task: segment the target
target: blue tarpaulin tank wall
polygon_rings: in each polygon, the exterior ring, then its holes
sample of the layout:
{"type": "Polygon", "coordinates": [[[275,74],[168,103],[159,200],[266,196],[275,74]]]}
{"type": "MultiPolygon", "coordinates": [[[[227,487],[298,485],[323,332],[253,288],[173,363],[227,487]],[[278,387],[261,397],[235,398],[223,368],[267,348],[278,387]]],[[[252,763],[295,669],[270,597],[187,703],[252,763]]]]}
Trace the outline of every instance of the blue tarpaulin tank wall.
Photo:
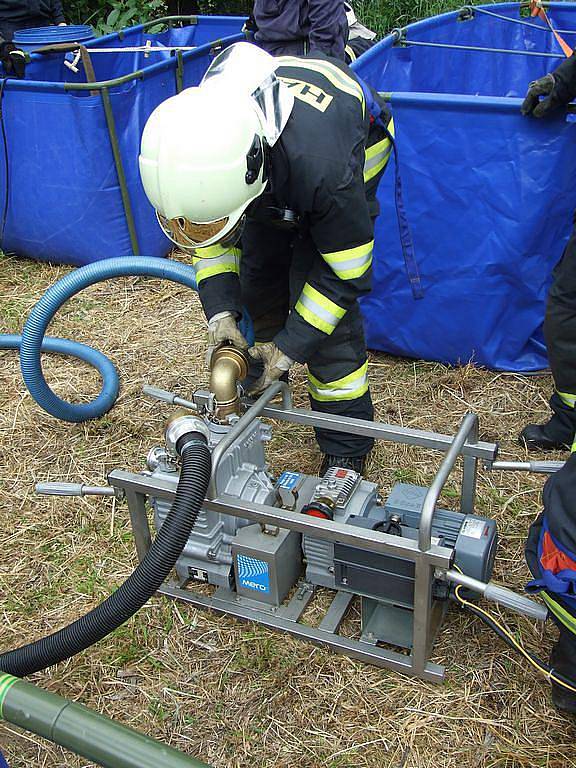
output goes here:
{"type": "MultiPolygon", "coordinates": [[[[496,370],[533,371],[547,366],[542,324],[551,271],[560,258],[571,227],[576,198],[576,126],[562,113],[545,121],[521,117],[519,108],[529,82],[558,66],[564,54],[542,20],[527,17],[516,2],[476,7],[435,17],[393,33],[357,61],[355,68],[359,75],[380,91],[391,93],[405,202],[414,238],[425,296],[414,301],[404,266],[394,208],[394,172],[389,168],[378,192],[382,212],[377,222],[373,292],[363,301],[368,347],[400,355],[452,363],[472,361],[496,370]]],[[[572,46],[576,44],[576,3],[546,3],[550,19],[572,46]]]]}
{"type": "Polygon", "coordinates": [[[161,231],[140,182],[138,167],[139,144],[144,124],[155,107],[179,89],[198,84],[218,47],[244,38],[241,29],[244,19],[236,17],[199,17],[185,22],[185,26],[142,25],[86,43],[97,83],[88,85],[84,63],[72,54],[33,55],[24,80],[5,80],[0,94],[6,153],[0,150],[0,181],[1,249],[36,259],[80,265],[108,257],[138,253],[163,257],[171,248],[161,231]],[[168,50],[174,46],[192,48],[178,53],[168,50]],[[148,45],[155,47],[153,51],[132,50],[148,45]]]}

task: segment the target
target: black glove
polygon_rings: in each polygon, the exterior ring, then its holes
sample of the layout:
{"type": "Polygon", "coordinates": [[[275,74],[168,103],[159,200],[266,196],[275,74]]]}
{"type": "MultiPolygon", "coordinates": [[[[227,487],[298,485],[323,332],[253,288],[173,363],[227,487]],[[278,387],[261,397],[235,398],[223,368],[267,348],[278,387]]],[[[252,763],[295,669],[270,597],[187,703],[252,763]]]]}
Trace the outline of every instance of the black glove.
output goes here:
{"type": "Polygon", "coordinates": [[[16,47],[12,42],[4,42],[0,44],[0,57],[6,76],[14,76],[19,79],[25,78],[26,56],[24,52],[16,47]]]}
{"type": "Polygon", "coordinates": [[[530,83],[528,91],[521,107],[522,115],[532,115],[537,118],[545,117],[559,107],[568,105],[576,96],[576,54],[564,61],[557,69],[543,77],[530,83]],[[547,97],[541,100],[539,96],[547,97]]]}

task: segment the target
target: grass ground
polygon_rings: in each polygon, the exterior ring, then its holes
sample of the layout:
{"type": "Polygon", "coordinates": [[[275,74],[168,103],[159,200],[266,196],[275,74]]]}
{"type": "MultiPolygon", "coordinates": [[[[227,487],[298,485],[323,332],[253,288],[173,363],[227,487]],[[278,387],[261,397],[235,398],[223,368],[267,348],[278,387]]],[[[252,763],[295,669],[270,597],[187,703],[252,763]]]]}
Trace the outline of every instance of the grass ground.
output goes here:
{"type": "MultiPolygon", "coordinates": [[[[203,613],[158,597],[122,628],[88,652],[34,678],[39,684],[153,735],[220,768],[533,768],[565,768],[576,763],[575,727],[550,707],[548,686],[474,618],[452,611],[434,651],[435,660],[448,666],[447,682],[439,687],[376,669],[255,626],[203,613]]],[[[53,499],[34,496],[33,487],[38,480],[57,479],[99,484],[113,467],[141,470],[148,449],[159,442],[168,408],[144,398],[139,390],[146,381],[186,396],[207,382],[203,364],[204,326],[196,298],[183,288],[152,281],[126,279],[89,289],[68,304],[50,332],[90,343],[111,356],[119,367],[123,389],[116,408],[102,419],[82,425],[62,424],[39,410],[22,384],[16,353],[0,352],[0,615],[3,627],[0,648],[7,649],[57,629],[96,604],[129,574],[135,558],[125,504],[99,499],[53,499]]],[[[479,413],[482,439],[502,441],[502,457],[521,458],[525,455],[514,439],[525,419],[545,417],[549,380],[395,359],[374,353],[369,365],[378,419],[402,425],[451,432],[468,409],[479,413]]],[[[477,509],[498,520],[501,538],[495,577],[521,590],[529,575],[523,559],[523,543],[529,525],[539,510],[543,477],[481,472],[477,509]]],[[[0,332],[18,332],[34,302],[66,269],[4,257],[0,263],[0,332]]],[[[440,460],[437,454],[382,443],[371,457],[369,475],[387,491],[396,480],[427,483],[440,460]]],[[[6,725],[0,727],[0,744],[12,768],[82,766],[86,763],[33,736],[6,725]]],[[[318,452],[307,429],[286,425],[277,427],[268,453],[273,470],[288,468],[314,472],[318,452]]],[[[98,391],[97,376],[85,366],[60,359],[47,359],[45,369],[50,382],[63,397],[84,398],[98,391]]],[[[529,649],[546,657],[556,630],[506,615],[529,649]]],[[[294,376],[295,399],[304,404],[304,378],[301,369],[294,376]]],[[[454,505],[456,481],[449,484],[442,503],[454,505]]]]}

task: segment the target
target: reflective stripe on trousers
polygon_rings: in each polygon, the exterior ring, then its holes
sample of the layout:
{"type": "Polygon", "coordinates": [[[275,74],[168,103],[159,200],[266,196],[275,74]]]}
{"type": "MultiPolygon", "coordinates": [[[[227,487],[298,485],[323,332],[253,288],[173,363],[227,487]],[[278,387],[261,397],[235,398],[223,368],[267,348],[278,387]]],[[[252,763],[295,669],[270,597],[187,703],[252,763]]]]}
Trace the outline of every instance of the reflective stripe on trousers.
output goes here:
{"type": "Polygon", "coordinates": [[[333,302],[307,283],[306,283],[298,300],[295,306],[295,310],[306,322],[329,335],[332,333],[347,311],[333,302]]]}
{"type": "Polygon", "coordinates": [[[368,390],[368,380],[367,371],[368,365],[367,360],[361,367],[346,376],[331,382],[322,382],[308,371],[308,392],[313,399],[322,402],[330,402],[356,399],[362,397],[368,390]]]}
{"type": "Polygon", "coordinates": [[[337,277],[343,280],[348,280],[360,277],[369,269],[372,263],[374,240],[362,245],[352,248],[340,251],[329,253],[323,253],[322,257],[332,270],[337,277]]]}

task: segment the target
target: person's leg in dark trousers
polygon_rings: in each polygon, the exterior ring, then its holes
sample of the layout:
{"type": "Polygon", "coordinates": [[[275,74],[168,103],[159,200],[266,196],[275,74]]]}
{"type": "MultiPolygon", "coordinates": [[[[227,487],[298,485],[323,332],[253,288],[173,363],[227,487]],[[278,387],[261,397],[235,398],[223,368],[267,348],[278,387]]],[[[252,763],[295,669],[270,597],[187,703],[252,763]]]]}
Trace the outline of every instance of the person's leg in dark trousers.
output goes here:
{"type": "MultiPolygon", "coordinates": [[[[368,385],[366,348],[362,320],[358,304],[354,304],[308,362],[308,388],[311,406],[313,410],[340,416],[369,420],[373,420],[373,409],[368,385]]],[[[315,428],[316,438],[321,451],[329,460],[323,462],[322,473],[329,466],[337,463],[362,471],[365,456],[373,447],[373,439],[347,433],[315,428]],[[346,462],[335,462],[331,459],[350,459],[346,462]]],[[[310,237],[304,233],[294,239],[292,267],[290,277],[291,305],[296,304],[314,260],[321,257],[310,237]]]]}
{"type": "Polygon", "coordinates": [[[569,448],[573,445],[576,429],[576,227],[567,245],[562,258],[553,273],[553,280],[548,296],[544,328],[544,332],[555,390],[550,400],[550,404],[553,414],[549,421],[543,425],[529,424],[521,433],[520,438],[526,445],[529,450],[545,450],[569,448]]]}
{"type": "MultiPolygon", "coordinates": [[[[558,621],[556,621],[560,629],[559,639],[552,650],[550,658],[550,666],[561,675],[571,681],[576,681],[576,635],[558,621]]],[[[556,708],[565,712],[576,715],[576,693],[553,681],[552,686],[552,699],[556,708]]]]}
{"type": "MultiPolygon", "coordinates": [[[[242,300],[253,322],[256,344],[272,341],[274,337],[284,326],[289,310],[289,275],[292,252],[293,233],[282,230],[278,227],[248,220],[242,238],[242,256],[240,264],[240,279],[242,300]]],[[[245,389],[255,382],[261,373],[261,363],[253,362],[250,367],[249,375],[244,384],[245,389]]]]}

